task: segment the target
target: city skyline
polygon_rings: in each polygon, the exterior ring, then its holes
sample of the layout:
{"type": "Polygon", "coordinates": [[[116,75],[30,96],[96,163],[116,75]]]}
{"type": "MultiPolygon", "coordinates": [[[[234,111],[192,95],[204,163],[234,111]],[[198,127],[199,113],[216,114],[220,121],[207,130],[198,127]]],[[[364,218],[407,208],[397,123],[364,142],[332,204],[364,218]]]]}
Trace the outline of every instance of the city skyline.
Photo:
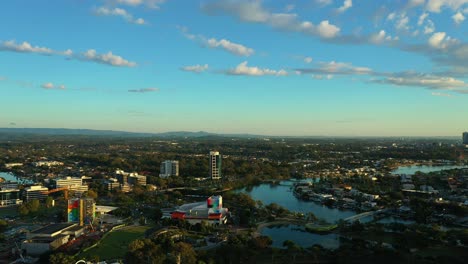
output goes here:
{"type": "Polygon", "coordinates": [[[0,127],[23,127],[76,128],[157,133],[171,131],[206,131],[214,133],[246,133],[263,135],[306,136],[457,136],[468,129],[463,122],[468,113],[467,102],[468,51],[467,32],[468,1],[427,0],[391,1],[314,0],[300,1],[248,1],[114,0],[26,1],[6,1],[0,10],[0,99],[0,127]]]}

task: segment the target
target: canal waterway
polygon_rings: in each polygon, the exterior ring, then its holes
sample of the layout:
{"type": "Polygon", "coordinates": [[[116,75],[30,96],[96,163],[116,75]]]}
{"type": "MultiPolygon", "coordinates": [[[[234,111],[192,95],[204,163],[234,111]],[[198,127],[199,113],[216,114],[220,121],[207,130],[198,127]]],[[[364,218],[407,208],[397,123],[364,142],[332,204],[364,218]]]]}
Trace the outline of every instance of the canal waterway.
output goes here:
{"type": "Polygon", "coordinates": [[[468,166],[454,165],[433,165],[435,166],[429,165],[413,165],[409,166],[401,166],[396,169],[392,171],[392,174],[402,174],[413,175],[418,171],[425,173],[440,171],[445,170],[457,169],[468,168],[468,166]]]}
{"type": "Polygon", "coordinates": [[[32,184],[33,182],[31,180],[27,179],[20,178],[9,172],[0,172],[0,177],[4,179],[6,180],[4,181],[9,181],[16,182],[24,184],[32,184]]]}
{"type": "Polygon", "coordinates": [[[252,199],[261,201],[265,205],[275,203],[289,210],[290,211],[302,213],[306,214],[310,212],[314,214],[317,217],[330,223],[334,223],[339,220],[355,215],[356,212],[349,210],[340,210],[336,208],[330,208],[318,203],[311,201],[305,201],[297,198],[293,193],[292,188],[295,181],[286,180],[278,183],[280,184],[273,184],[265,183],[255,186],[241,189],[240,191],[250,195],[252,199]]]}
{"type": "Polygon", "coordinates": [[[307,232],[304,227],[296,225],[280,225],[278,226],[272,226],[266,227],[261,230],[261,234],[267,236],[271,237],[273,241],[272,246],[279,248],[283,248],[283,242],[287,240],[291,240],[298,245],[305,248],[310,247],[316,244],[320,245],[325,248],[330,249],[337,249],[340,244],[339,239],[339,235],[333,233],[329,234],[316,234],[307,232]]]}

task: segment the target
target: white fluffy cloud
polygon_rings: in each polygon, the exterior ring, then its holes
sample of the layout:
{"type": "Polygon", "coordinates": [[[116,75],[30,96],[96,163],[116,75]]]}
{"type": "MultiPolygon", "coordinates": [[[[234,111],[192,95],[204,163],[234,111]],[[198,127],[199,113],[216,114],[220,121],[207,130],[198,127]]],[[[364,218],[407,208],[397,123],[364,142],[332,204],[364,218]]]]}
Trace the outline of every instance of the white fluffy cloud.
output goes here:
{"type": "Polygon", "coordinates": [[[458,41],[448,36],[447,37],[445,32],[436,32],[428,39],[428,43],[430,47],[437,49],[445,49],[449,47],[449,46],[457,43],[458,41]]]}
{"type": "Polygon", "coordinates": [[[428,17],[429,14],[426,12],[425,12],[421,14],[418,19],[418,25],[422,25],[427,17],[428,17]]]}
{"type": "Polygon", "coordinates": [[[398,40],[398,37],[393,37],[389,35],[388,36],[384,29],[379,31],[380,32],[371,35],[369,41],[374,44],[381,44],[385,42],[389,42],[398,40]]]}
{"type": "Polygon", "coordinates": [[[460,12],[458,12],[452,16],[453,21],[458,25],[462,23],[465,19],[465,16],[460,12]]]}
{"type": "Polygon", "coordinates": [[[338,35],[340,28],[334,25],[330,24],[328,20],[323,20],[325,21],[320,22],[320,24],[316,26],[316,28],[315,32],[318,33],[319,36],[325,38],[332,38],[338,35]]]}
{"type": "Polygon", "coordinates": [[[214,38],[209,38],[211,39],[206,40],[206,45],[211,48],[221,48],[233,54],[241,56],[249,56],[253,54],[254,50],[241,44],[235,43],[225,39],[218,40],[214,38]]]}
{"type": "Polygon", "coordinates": [[[43,84],[40,86],[44,89],[50,90],[53,89],[65,90],[66,88],[66,86],[62,84],[60,85],[54,85],[53,83],[49,82],[43,84]]]}
{"type": "Polygon", "coordinates": [[[62,52],[58,51],[55,51],[49,48],[31,45],[30,43],[25,41],[21,43],[17,43],[13,40],[8,40],[1,43],[0,50],[5,50],[19,52],[25,52],[43,54],[49,55],[52,54],[58,54],[62,52]]]}
{"type": "Polygon", "coordinates": [[[141,18],[134,19],[133,15],[129,13],[124,9],[120,8],[99,7],[94,11],[96,15],[105,16],[118,16],[124,18],[127,22],[136,24],[141,25],[145,24],[145,19],[141,18]]]}
{"type": "Polygon", "coordinates": [[[120,56],[116,55],[109,51],[108,53],[104,54],[98,54],[94,49],[90,49],[80,54],[74,54],[72,50],[68,49],[64,51],[57,51],[46,47],[34,46],[27,42],[17,43],[13,40],[1,42],[0,51],[9,51],[27,53],[34,53],[48,55],[56,55],[65,56],[69,57],[73,59],[78,59],[84,61],[91,61],[114,66],[129,67],[133,67],[137,65],[135,62],[128,61],[120,56]]]}
{"type": "Polygon", "coordinates": [[[305,63],[311,63],[313,59],[310,57],[306,57],[303,59],[305,63]]]}
{"type": "Polygon", "coordinates": [[[230,53],[240,56],[245,56],[247,57],[255,53],[255,50],[251,48],[241,44],[230,41],[231,40],[223,39],[219,40],[215,38],[209,38],[209,39],[202,35],[196,35],[189,33],[188,27],[179,26],[177,27],[186,38],[197,42],[206,47],[211,48],[219,48],[224,50],[230,53]]]}
{"type": "Polygon", "coordinates": [[[270,75],[275,76],[284,76],[288,75],[287,71],[283,70],[284,69],[278,70],[274,70],[266,68],[252,67],[248,66],[247,63],[249,62],[245,61],[237,65],[235,69],[231,69],[225,72],[226,74],[231,75],[237,75],[258,76],[270,75]]]}
{"type": "Polygon", "coordinates": [[[98,54],[95,49],[90,49],[83,53],[82,54],[81,59],[84,60],[91,61],[104,64],[121,67],[133,67],[137,65],[135,62],[132,62],[125,59],[120,56],[113,54],[110,50],[108,53],[102,54],[98,54]]]}
{"type": "Polygon", "coordinates": [[[206,71],[208,68],[209,67],[208,64],[201,65],[197,64],[198,65],[186,66],[182,67],[181,69],[184,71],[199,73],[206,71]]]}
{"type": "Polygon", "coordinates": [[[317,36],[321,38],[333,38],[339,35],[340,29],[338,26],[332,24],[327,20],[323,20],[317,25],[305,20],[300,20],[297,14],[287,13],[273,13],[263,7],[261,1],[220,0],[218,1],[212,1],[207,4],[203,5],[203,9],[206,13],[215,15],[217,14],[224,13],[232,16],[244,22],[253,23],[260,23],[265,24],[273,28],[285,31],[301,32],[305,34],[317,36]]]}
{"type": "Polygon", "coordinates": [[[346,11],[347,10],[352,7],[353,3],[352,4],[352,0],[344,0],[343,5],[336,10],[341,13],[342,13],[346,11]]]}
{"type": "Polygon", "coordinates": [[[429,0],[427,3],[426,8],[428,11],[438,13],[442,10],[440,9],[447,7],[453,10],[458,10],[462,7],[467,5],[468,4],[468,0],[429,0]]]}

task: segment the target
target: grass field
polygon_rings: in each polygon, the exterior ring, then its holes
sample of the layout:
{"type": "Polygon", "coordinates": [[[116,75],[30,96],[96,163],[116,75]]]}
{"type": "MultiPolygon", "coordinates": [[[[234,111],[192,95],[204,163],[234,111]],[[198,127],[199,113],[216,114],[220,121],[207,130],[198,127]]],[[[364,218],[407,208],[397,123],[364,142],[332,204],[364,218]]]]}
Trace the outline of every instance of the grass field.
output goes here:
{"type": "Polygon", "coordinates": [[[79,257],[84,258],[94,256],[99,256],[100,260],[112,259],[123,258],[127,251],[128,244],[132,241],[143,237],[146,230],[147,230],[151,227],[145,226],[130,226],[114,231],[110,233],[101,241],[99,245],[93,248],[86,252],[81,253],[79,257]]]}

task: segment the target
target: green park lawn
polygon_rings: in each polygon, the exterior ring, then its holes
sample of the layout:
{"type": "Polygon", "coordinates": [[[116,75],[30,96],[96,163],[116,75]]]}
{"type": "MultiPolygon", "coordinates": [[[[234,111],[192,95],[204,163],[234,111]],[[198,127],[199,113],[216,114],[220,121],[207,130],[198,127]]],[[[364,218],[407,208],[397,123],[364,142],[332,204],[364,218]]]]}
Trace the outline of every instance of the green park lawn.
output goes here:
{"type": "Polygon", "coordinates": [[[81,253],[79,257],[84,258],[88,258],[94,256],[99,256],[100,260],[112,259],[116,259],[123,258],[126,254],[128,245],[132,241],[143,237],[146,230],[147,230],[151,227],[145,226],[130,226],[112,232],[107,235],[99,244],[99,245],[85,252],[81,253]]]}

